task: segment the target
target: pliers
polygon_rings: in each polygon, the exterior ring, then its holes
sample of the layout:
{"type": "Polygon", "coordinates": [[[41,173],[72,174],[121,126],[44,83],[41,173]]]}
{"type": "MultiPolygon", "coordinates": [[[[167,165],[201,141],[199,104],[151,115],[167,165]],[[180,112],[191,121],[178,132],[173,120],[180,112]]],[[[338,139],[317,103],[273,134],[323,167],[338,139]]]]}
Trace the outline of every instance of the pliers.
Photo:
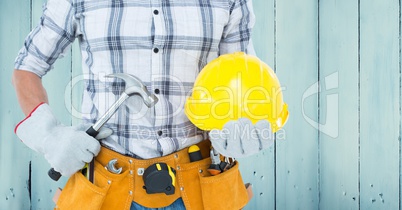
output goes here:
{"type": "Polygon", "coordinates": [[[221,161],[220,156],[220,155],[216,150],[212,148],[210,151],[211,162],[212,162],[210,166],[207,170],[212,176],[219,174],[229,169],[231,165],[224,161],[221,161]]]}

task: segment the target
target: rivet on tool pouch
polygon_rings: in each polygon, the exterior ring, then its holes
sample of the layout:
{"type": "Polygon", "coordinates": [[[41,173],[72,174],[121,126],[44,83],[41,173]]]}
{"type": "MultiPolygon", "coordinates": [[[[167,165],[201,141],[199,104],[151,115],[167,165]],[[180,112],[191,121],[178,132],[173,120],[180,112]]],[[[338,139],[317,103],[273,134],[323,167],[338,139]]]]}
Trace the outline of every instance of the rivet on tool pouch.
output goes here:
{"type": "Polygon", "coordinates": [[[155,163],[147,168],[145,171],[143,175],[143,179],[145,186],[143,187],[146,191],[148,194],[161,193],[165,193],[166,195],[170,195],[174,194],[175,190],[175,177],[176,171],[171,167],[165,163],[155,163]]]}

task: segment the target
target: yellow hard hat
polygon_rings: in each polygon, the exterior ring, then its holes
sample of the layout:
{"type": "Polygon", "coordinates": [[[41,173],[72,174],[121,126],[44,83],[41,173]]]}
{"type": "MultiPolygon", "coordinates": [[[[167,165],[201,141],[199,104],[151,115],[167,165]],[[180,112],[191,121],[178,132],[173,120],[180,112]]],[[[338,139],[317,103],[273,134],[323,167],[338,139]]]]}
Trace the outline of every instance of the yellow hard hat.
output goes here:
{"type": "Polygon", "coordinates": [[[248,55],[242,52],[235,53],[222,55],[209,63],[204,67],[196,79],[191,96],[186,100],[185,107],[185,113],[192,123],[202,130],[222,129],[225,123],[231,120],[236,120],[240,118],[248,118],[254,123],[260,120],[267,119],[270,123],[274,133],[284,126],[288,118],[287,104],[283,102],[283,97],[281,87],[279,81],[274,72],[270,67],[255,56],[248,55]]]}

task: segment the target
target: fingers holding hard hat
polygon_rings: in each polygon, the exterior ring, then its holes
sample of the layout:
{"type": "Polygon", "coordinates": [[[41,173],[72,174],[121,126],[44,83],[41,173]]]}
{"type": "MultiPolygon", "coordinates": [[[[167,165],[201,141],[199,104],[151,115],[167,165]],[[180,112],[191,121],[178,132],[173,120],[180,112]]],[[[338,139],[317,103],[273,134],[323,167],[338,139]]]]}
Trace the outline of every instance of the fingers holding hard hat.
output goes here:
{"type": "Polygon", "coordinates": [[[255,125],[255,129],[257,133],[260,143],[260,150],[266,149],[267,148],[271,146],[274,142],[274,135],[272,130],[271,125],[268,120],[259,120],[255,125]]]}
{"type": "Polygon", "coordinates": [[[219,153],[225,156],[230,157],[239,157],[243,156],[244,152],[242,145],[241,136],[239,130],[241,130],[241,124],[237,121],[228,121],[224,126],[222,130],[214,129],[209,133],[210,138],[213,148],[219,153]]]}
{"type": "Polygon", "coordinates": [[[226,152],[227,139],[226,135],[224,135],[222,131],[217,129],[214,129],[209,132],[209,137],[213,148],[221,154],[227,153],[226,152]]]}
{"type": "Polygon", "coordinates": [[[213,129],[209,134],[212,145],[219,153],[225,156],[237,158],[245,157],[253,155],[270,146],[273,141],[273,137],[269,122],[265,120],[257,122],[254,126],[249,119],[245,118],[241,118],[235,121],[230,121],[223,126],[225,127],[221,130],[213,129]]]}
{"type": "Polygon", "coordinates": [[[223,129],[222,130],[223,134],[226,138],[226,150],[220,154],[230,157],[234,157],[239,156],[244,153],[241,140],[241,136],[238,130],[241,129],[241,124],[237,121],[229,121],[229,122],[225,124],[223,129]]]}
{"type": "Polygon", "coordinates": [[[267,148],[273,144],[273,133],[277,131],[283,127],[287,121],[289,115],[287,105],[283,100],[282,88],[278,79],[274,71],[266,64],[257,57],[246,54],[242,52],[234,52],[236,53],[222,55],[207,64],[202,70],[195,80],[191,96],[186,99],[185,108],[185,112],[190,121],[199,128],[206,131],[210,130],[210,139],[215,149],[223,155],[235,158],[249,156],[257,153],[263,149],[267,148]],[[227,103],[228,100],[234,103],[227,103]]]}
{"type": "Polygon", "coordinates": [[[236,133],[239,133],[242,147],[243,150],[243,154],[242,152],[243,157],[250,156],[250,155],[258,153],[260,150],[260,142],[259,137],[257,133],[257,131],[251,120],[250,120],[246,118],[241,118],[237,121],[242,125],[240,126],[239,127],[239,131],[236,133]]]}

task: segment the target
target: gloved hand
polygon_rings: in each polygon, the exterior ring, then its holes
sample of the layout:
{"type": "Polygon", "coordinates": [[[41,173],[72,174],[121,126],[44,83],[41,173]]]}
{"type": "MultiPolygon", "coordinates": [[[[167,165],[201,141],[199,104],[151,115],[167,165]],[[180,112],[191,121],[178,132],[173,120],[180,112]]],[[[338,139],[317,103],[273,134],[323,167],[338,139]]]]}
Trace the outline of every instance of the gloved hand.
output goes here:
{"type": "Polygon", "coordinates": [[[209,132],[210,141],[211,141],[213,148],[221,154],[228,157],[238,158],[250,156],[255,154],[266,148],[267,148],[273,144],[274,138],[270,124],[267,120],[260,120],[254,126],[249,119],[245,118],[240,118],[240,119],[232,121],[227,122],[224,126],[222,130],[214,129],[209,132]]]}
{"type": "MultiPolygon", "coordinates": [[[[100,142],[86,133],[86,129],[90,127],[90,125],[66,126],[60,123],[55,117],[48,104],[41,104],[25,119],[15,128],[15,132],[20,139],[30,148],[44,155],[45,158],[55,170],[59,172],[64,176],[68,177],[84,167],[85,163],[89,162],[100,152],[100,142]]],[[[96,138],[101,139],[105,138],[111,135],[113,131],[108,128],[102,128],[96,138]]]]}

